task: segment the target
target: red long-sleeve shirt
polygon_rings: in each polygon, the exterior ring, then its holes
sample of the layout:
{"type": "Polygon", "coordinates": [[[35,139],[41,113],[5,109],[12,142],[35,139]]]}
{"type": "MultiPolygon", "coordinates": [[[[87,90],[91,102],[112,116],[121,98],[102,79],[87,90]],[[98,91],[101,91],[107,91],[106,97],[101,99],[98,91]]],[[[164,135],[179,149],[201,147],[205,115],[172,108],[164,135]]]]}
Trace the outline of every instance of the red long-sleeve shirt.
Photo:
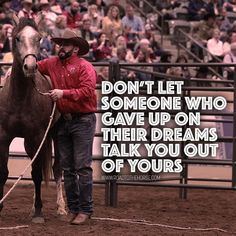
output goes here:
{"type": "Polygon", "coordinates": [[[63,89],[63,97],[57,101],[57,107],[61,113],[75,113],[80,112],[87,113],[96,111],[96,95],[95,91],[96,87],[96,73],[94,67],[87,61],[81,58],[76,55],[72,55],[71,57],[67,59],[62,62],[58,57],[51,57],[47,59],[38,62],[39,71],[43,74],[50,76],[54,89],[63,89]]]}

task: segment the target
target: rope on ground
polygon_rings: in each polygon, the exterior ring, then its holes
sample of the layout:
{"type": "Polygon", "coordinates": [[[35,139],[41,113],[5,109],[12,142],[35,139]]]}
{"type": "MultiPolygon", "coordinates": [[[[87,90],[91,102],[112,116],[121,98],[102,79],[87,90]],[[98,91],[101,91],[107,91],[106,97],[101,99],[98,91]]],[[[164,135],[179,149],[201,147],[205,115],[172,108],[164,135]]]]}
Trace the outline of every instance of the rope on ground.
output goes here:
{"type": "Polygon", "coordinates": [[[20,225],[22,226],[8,227],[0,227],[0,230],[13,230],[18,229],[27,228],[30,226],[28,225],[20,225]]]}
{"type": "Polygon", "coordinates": [[[156,226],[160,227],[174,229],[179,230],[183,230],[200,231],[219,231],[219,232],[235,234],[236,236],[236,233],[235,232],[231,232],[224,230],[220,228],[203,228],[185,227],[181,227],[177,226],[169,225],[154,223],[150,222],[150,221],[134,219],[123,219],[109,218],[93,217],[91,218],[95,220],[108,221],[121,222],[126,223],[137,224],[151,226],[156,226]]]}
{"type": "Polygon", "coordinates": [[[50,114],[50,119],[46,130],[43,138],[37,150],[37,151],[31,161],[26,167],[22,173],[18,178],[17,180],[5,195],[0,201],[0,204],[4,203],[3,202],[9,195],[14,189],[18,183],[25,174],[26,172],[35,160],[43,145],[48,133],[51,126],[52,122],[56,107],[56,102],[54,102],[54,103],[51,115],[50,114]]]}

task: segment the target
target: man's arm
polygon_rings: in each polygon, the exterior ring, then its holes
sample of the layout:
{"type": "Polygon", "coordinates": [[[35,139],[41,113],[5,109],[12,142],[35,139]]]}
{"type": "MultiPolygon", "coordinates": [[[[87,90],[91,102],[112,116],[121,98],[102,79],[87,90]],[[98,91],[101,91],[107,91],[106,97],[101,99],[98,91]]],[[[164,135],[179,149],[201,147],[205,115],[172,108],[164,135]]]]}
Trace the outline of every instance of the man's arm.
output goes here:
{"type": "Polygon", "coordinates": [[[50,91],[50,95],[53,100],[56,101],[62,97],[73,101],[84,100],[89,99],[87,98],[93,97],[96,87],[96,82],[97,76],[95,70],[92,65],[88,64],[87,65],[83,65],[81,70],[78,76],[79,76],[78,88],[68,89],[62,89],[64,90],[59,89],[55,89],[50,91]]]}
{"type": "Polygon", "coordinates": [[[96,88],[96,78],[97,76],[95,70],[92,65],[89,64],[82,67],[82,70],[79,76],[80,76],[80,79],[79,88],[76,88],[63,90],[63,98],[66,98],[73,101],[83,100],[93,96],[96,88]]]}
{"type": "Polygon", "coordinates": [[[48,60],[49,59],[45,59],[37,62],[39,72],[42,74],[50,76],[49,75],[49,68],[48,63],[49,65],[48,60]]]}

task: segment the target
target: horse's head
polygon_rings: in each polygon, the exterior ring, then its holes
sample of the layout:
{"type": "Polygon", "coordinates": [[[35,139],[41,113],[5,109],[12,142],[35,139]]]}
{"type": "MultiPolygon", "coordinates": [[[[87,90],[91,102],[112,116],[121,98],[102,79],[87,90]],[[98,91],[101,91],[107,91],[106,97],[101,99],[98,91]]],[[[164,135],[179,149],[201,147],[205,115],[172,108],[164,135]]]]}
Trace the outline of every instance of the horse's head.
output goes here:
{"type": "Polygon", "coordinates": [[[18,60],[22,66],[23,71],[25,76],[28,77],[33,77],[37,71],[37,58],[39,54],[40,50],[40,44],[41,36],[39,32],[38,31],[36,23],[32,20],[27,18],[20,18],[15,27],[13,31],[13,40],[12,45],[14,57],[14,60],[18,60]]]}

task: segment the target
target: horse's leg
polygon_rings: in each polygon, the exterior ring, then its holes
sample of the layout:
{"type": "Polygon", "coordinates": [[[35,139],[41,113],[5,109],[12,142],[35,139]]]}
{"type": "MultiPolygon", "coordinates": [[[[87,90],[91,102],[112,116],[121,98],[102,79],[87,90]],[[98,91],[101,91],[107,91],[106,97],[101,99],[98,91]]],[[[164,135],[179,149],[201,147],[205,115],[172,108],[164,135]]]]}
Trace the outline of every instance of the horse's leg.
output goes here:
{"type": "Polygon", "coordinates": [[[65,202],[63,197],[62,184],[62,170],[60,166],[60,161],[59,156],[57,150],[57,144],[56,137],[53,138],[54,144],[54,151],[55,155],[53,167],[53,172],[56,184],[57,194],[57,214],[61,216],[62,215],[67,215],[67,213],[65,207],[65,202]]]}
{"type": "Polygon", "coordinates": [[[44,220],[42,212],[42,208],[41,191],[42,173],[42,161],[40,160],[40,156],[39,156],[32,165],[32,171],[31,173],[33,181],[35,186],[34,203],[34,212],[32,222],[37,223],[44,223],[44,220]]]}
{"type": "Polygon", "coordinates": [[[62,172],[60,167],[59,160],[56,159],[56,156],[54,161],[53,168],[53,172],[56,184],[57,194],[57,214],[60,215],[66,215],[67,213],[65,207],[65,202],[63,197],[62,184],[62,172]]]}
{"type": "MultiPolygon", "coordinates": [[[[33,181],[35,186],[34,203],[34,211],[33,215],[32,222],[37,223],[43,223],[45,222],[43,217],[42,210],[41,190],[41,185],[43,177],[43,158],[50,158],[51,160],[51,150],[50,145],[51,147],[51,141],[50,139],[46,139],[44,145],[43,145],[41,150],[39,153],[38,157],[37,157],[32,165],[32,169],[31,173],[33,181]]],[[[33,142],[34,138],[33,139],[25,140],[25,148],[28,155],[32,158],[36,152],[39,145],[37,141],[33,142]]],[[[36,137],[36,139],[41,141],[41,137],[36,137]]]]}
{"type": "MultiPolygon", "coordinates": [[[[4,186],[6,182],[8,177],[8,173],[9,173],[7,164],[8,164],[9,146],[10,142],[6,142],[4,139],[3,141],[0,137],[0,201],[3,197],[4,190],[4,186]]],[[[3,204],[0,204],[0,211],[2,210],[3,206],[3,204]]]]}

